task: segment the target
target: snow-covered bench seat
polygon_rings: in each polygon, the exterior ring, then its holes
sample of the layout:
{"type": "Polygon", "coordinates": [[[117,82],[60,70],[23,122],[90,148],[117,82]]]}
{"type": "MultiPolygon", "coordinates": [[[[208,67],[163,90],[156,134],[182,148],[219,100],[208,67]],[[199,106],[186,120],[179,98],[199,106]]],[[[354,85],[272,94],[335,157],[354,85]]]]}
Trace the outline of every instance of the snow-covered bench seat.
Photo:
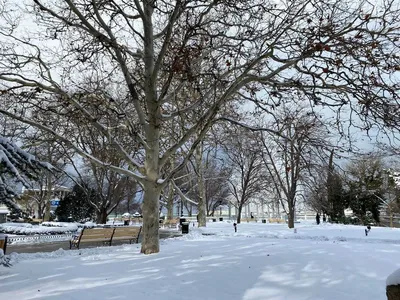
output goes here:
{"type": "Polygon", "coordinates": [[[137,244],[139,240],[139,236],[141,232],[142,227],[136,226],[132,226],[128,227],[116,227],[112,236],[111,242],[114,241],[125,240],[129,240],[130,244],[131,244],[134,240],[137,244]]]}

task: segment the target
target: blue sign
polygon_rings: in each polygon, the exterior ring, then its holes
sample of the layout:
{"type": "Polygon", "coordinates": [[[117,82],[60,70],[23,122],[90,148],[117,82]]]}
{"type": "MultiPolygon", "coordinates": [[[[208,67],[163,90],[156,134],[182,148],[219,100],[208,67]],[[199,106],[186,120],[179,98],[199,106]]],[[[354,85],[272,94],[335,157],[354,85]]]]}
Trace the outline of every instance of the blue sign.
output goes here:
{"type": "Polygon", "coordinates": [[[58,200],[51,200],[50,202],[51,206],[59,206],[59,202],[61,201],[58,200]]]}

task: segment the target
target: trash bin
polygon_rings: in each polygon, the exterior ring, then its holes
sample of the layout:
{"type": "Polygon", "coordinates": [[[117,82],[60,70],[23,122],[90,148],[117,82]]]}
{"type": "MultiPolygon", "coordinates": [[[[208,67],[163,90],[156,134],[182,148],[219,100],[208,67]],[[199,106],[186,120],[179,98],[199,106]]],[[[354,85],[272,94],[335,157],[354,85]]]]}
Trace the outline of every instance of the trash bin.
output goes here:
{"type": "Polygon", "coordinates": [[[266,223],[266,219],[262,219],[262,223],[266,223]]]}
{"type": "Polygon", "coordinates": [[[7,242],[7,235],[6,235],[2,233],[0,233],[0,249],[2,249],[4,253],[5,254],[6,254],[7,242]]]}
{"type": "Polygon", "coordinates": [[[182,230],[182,234],[188,234],[189,232],[189,224],[191,223],[187,222],[183,222],[181,225],[182,230]]]}
{"type": "Polygon", "coordinates": [[[223,221],[223,217],[221,217],[220,216],[219,221],[223,221]]]}
{"type": "Polygon", "coordinates": [[[182,225],[185,221],[186,223],[186,218],[182,218],[181,216],[180,221],[180,225],[182,225]]]}
{"type": "Polygon", "coordinates": [[[216,222],[216,219],[214,218],[211,220],[214,222],[216,222]]]}
{"type": "Polygon", "coordinates": [[[124,226],[128,226],[129,224],[129,220],[124,220],[124,226]]]}

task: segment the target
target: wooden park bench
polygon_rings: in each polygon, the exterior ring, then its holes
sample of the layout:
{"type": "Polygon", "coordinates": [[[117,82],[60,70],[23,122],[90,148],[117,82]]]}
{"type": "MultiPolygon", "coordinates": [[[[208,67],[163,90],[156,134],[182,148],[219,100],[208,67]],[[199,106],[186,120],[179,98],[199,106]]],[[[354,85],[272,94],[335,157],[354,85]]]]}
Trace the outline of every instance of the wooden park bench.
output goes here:
{"type": "Polygon", "coordinates": [[[70,250],[74,247],[78,249],[79,249],[81,243],[92,242],[97,242],[110,245],[111,246],[112,237],[114,232],[115,228],[95,228],[91,229],[87,228],[83,228],[81,232],[78,236],[74,236],[70,241],[70,250]]]}
{"type": "Polygon", "coordinates": [[[177,226],[180,222],[180,220],[178,219],[173,219],[171,220],[167,220],[164,222],[164,226],[168,227],[169,228],[177,228],[177,226]]]}
{"type": "Polygon", "coordinates": [[[129,241],[131,245],[133,240],[137,244],[139,240],[139,236],[141,232],[142,227],[135,226],[133,227],[119,227],[115,228],[114,232],[111,239],[111,244],[113,241],[124,240],[129,240],[129,241]]]}
{"type": "Polygon", "coordinates": [[[129,240],[130,244],[134,241],[138,243],[140,233],[142,227],[114,227],[110,228],[96,228],[90,229],[85,227],[78,236],[74,236],[70,241],[70,249],[75,248],[79,249],[81,243],[90,242],[97,242],[105,244],[111,246],[113,240],[129,240]]]}
{"type": "Polygon", "coordinates": [[[285,223],[285,220],[284,220],[277,218],[269,218],[268,221],[270,223],[285,223]]]}

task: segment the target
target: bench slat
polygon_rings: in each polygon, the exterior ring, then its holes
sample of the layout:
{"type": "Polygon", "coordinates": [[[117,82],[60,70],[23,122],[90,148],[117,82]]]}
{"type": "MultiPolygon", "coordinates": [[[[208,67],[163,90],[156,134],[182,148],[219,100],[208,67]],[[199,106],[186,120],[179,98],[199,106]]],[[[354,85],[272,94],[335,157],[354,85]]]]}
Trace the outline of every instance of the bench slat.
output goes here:
{"type": "Polygon", "coordinates": [[[104,239],[100,238],[97,238],[99,239],[83,239],[79,242],[81,243],[86,242],[108,242],[111,240],[107,238],[108,239],[102,238],[104,239]]]}
{"type": "Polygon", "coordinates": [[[137,230],[125,231],[125,230],[123,231],[117,230],[114,232],[113,239],[117,237],[130,236],[135,236],[139,235],[140,231],[139,229],[137,230]]]}
{"type": "Polygon", "coordinates": [[[115,228],[114,234],[113,235],[112,240],[129,240],[131,244],[132,240],[135,240],[137,244],[142,227],[121,227],[119,228],[115,228]]]}
{"type": "Polygon", "coordinates": [[[84,234],[83,233],[82,238],[88,238],[95,237],[93,238],[100,237],[110,237],[112,236],[112,232],[108,234],[107,233],[99,234],[84,234]]]}

